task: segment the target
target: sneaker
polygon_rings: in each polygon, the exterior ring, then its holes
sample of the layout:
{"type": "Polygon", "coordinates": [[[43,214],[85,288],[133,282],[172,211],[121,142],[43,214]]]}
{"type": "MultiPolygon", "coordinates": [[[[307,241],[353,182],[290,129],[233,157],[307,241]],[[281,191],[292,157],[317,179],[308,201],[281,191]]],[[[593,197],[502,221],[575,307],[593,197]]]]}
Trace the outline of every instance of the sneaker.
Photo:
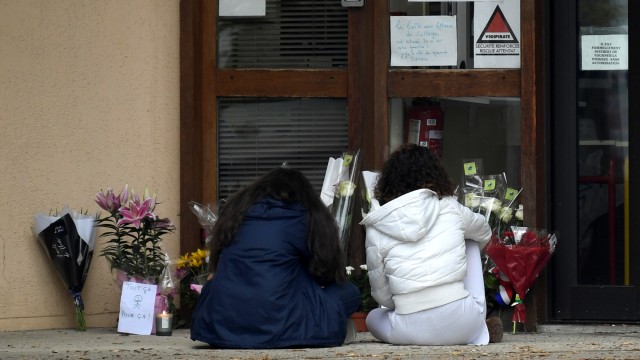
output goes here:
{"type": "Polygon", "coordinates": [[[501,318],[497,316],[486,319],[486,323],[489,333],[489,343],[498,343],[502,341],[503,335],[504,330],[501,318]]]}
{"type": "Polygon", "coordinates": [[[350,344],[351,343],[355,341],[357,332],[355,324],[353,320],[351,319],[347,319],[347,332],[346,337],[344,341],[344,345],[350,344]]]}

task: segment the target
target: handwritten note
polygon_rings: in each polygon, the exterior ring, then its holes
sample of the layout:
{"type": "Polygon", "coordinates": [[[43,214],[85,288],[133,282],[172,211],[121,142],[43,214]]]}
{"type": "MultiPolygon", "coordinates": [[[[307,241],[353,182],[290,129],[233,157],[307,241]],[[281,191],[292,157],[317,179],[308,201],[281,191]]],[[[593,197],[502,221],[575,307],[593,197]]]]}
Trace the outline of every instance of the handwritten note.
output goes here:
{"type": "Polygon", "coordinates": [[[390,16],[391,66],[444,66],[457,65],[457,33],[455,16],[390,16]]]}
{"type": "Polygon", "coordinates": [[[142,335],[151,335],[154,318],[154,309],[157,285],[145,284],[130,282],[124,282],[123,284],[120,305],[120,309],[118,325],[118,332],[142,335]]]}
{"type": "Polygon", "coordinates": [[[70,258],[69,249],[65,245],[63,239],[60,237],[64,237],[68,234],[66,226],[62,218],[53,224],[53,231],[54,237],[53,241],[50,245],[53,254],[55,252],[55,257],[59,258],[63,257],[70,258]]]}

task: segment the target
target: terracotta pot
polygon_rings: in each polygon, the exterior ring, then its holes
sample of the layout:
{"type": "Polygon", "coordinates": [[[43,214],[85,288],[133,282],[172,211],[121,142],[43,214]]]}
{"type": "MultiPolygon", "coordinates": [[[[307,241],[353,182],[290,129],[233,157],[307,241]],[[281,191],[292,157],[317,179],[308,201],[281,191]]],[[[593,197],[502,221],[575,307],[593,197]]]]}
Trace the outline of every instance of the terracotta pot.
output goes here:
{"type": "Polygon", "coordinates": [[[368,314],[369,313],[363,312],[356,312],[349,317],[354,321],[357,332],[368,332],[368,329],[366,325],[366,321],[365,321],[368,314]]]}

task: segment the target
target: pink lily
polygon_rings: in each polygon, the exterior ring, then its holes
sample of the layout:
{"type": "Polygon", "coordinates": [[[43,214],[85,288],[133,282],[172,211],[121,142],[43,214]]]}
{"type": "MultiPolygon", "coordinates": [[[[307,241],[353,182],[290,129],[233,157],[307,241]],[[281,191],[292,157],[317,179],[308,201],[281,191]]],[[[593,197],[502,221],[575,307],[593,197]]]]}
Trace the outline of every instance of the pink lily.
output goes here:
{"type": "Polygon", "coordinates": [[[151,200],[149,199],[137,204],[134,200],[130,200],[129,207],[124,206],[120,208],[120,212],[122,217],[117,223],[118,227],[127,224],[132,224],[137,228],[141,228],[141,222],[146,218],[154,220],[156,219],[156,215],[148,210],[151,202],[151,200]]]}
{"type": "Polygon", "coordinates": [[[113,192],[113,188],[108,188],[106,194],[102,191],[96,193],[96,197],[95,201],[99,206],[101,208],[112,213],[113,213],[120,207],[120,203],[118,198],[113,192]]]}
{"type": "Polygon", "coordinates": [[[128,184],[125,184],[118,198],[119,201],[118,208],[122,205],[127,204],[129,199],[129,189],[128,184]]]}
{"type": "Polygon", "coordinates": [[[130,201],[137,204],[140,204],[141,202],[140,196],[132,189],[131,188],[130,195],[131,193],[130,201]]]}
{"type": "Polygon", "coordinates": [[[155,210],[156,204],[156,199],[157,197],[155,192],[152,197],[150,194],[148,187],[145,187],[145,190],[143,196],[143,200],[151,199],[152,200],[149,211],[152,212],[155,210]]]}
{"type": "Polygon", "coordinates": [[[175,229],[175,225],[171,222],[169,218],[162,218],[164,219],[159,219],[153,223],[153,227],[156,229],[171,230],[175,229]]]}

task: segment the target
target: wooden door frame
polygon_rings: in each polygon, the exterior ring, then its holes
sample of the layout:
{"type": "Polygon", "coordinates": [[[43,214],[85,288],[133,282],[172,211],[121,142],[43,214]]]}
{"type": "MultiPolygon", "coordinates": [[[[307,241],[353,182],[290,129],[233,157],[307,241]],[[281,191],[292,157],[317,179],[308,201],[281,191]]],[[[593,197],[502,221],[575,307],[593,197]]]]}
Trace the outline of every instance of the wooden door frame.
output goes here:
{"type": "MultiPolygon", "coordinates": [[[[521,98],[521,180],[527,225],[542,227],[546,225],[544,124],[543,120],[544,70],[543,63],[544,15],[544,1],[521,0],[521,69],[419,70],[389,69],[389,42],[378,39],[389,39],[389,27],[384,25],[389,21],[388,0],[368,0],[363,8],[349,8],[348,65],[346,69],[313,70],[259,69],[217,69],[216,38],[217,0],[180,0],[181,112],[180,215],[180,232],[181,252],[191,251],[201,246],[199,225],[187,206],[193,200],[205,203],[214,203],[217,195],[217,151],[216,142],[217,96],[283,97],[346,97],[348,104],[350,149],[361,149],[363,168],[380,169],[390,150],[381,144],[389,144],[389,98],[427,96],[512,96],[521,98]]],[[[364,260],[355,255],[354,263],[364,260]]],[[[535,307],[529,307],[530,314],[535,311],[535,307]]],[[[535,304],[545,303],[536,299],[535,304]]]]}

